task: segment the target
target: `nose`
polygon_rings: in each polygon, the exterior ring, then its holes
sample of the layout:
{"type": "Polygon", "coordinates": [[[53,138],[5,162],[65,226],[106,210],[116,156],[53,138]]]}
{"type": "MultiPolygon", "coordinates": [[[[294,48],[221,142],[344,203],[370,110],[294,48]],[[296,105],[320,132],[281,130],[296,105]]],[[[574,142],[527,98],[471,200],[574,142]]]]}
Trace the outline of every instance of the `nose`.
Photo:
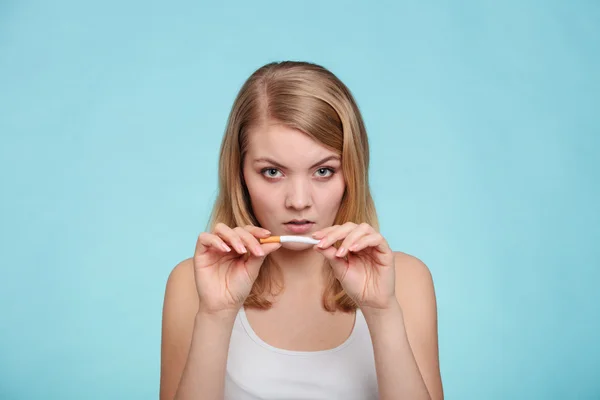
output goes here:
{"type": "Polygon", "coordinates": [[[285,201],[285,206],[288,208],[292,208],[298,210],[302,210],[308,207],[312,206],[312,201],[311,184],[301,179],[297,179],[290,182],[285,201]]]}

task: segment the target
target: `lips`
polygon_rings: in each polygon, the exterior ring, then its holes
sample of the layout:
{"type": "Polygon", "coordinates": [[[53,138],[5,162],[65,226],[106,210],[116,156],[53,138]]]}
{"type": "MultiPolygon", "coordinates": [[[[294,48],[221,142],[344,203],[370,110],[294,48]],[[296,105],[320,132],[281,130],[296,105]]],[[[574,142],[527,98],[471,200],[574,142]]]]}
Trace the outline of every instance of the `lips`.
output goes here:
{"type": "Polygon", "coordinates": [[[302,234],[306,233],[312,229],[314,222],[307,220],[300,220],[296,219],[288,222],[284,224],[287,230],[295,234],[302,234]]]}
{"type": "Polygon", "coordinates": [[[305,219],[299,220],[300,219],[295,219],[288,222],[286,223],[289,224],[293,224],[297,225],[307,223],[311,223],[313,222],[305,219]]]}

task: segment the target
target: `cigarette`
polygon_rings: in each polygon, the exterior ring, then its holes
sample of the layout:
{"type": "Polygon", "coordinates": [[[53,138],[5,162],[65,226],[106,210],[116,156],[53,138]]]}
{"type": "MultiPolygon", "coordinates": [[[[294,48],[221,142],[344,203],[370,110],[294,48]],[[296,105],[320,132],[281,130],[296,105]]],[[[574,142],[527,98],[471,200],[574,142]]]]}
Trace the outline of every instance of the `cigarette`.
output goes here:
{"type": "Polygon", "coordinates": [[[272,236],[268,237],[259,239],[260,243],[282,243],[291,242],[311,244],[317,244],[321,241],[311,238],[302,236],[272,236]]]}

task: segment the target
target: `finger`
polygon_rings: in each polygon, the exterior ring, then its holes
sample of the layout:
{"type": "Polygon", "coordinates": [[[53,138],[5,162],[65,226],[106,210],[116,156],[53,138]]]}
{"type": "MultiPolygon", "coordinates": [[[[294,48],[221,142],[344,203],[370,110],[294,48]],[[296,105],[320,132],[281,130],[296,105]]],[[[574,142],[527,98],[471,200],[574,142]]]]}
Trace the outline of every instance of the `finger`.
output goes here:
{"type": "Polygon", "coordinates": [[[336,242],[345,238],[352,230],[356,228],[356,224],[349,222],[337,227],[331,231],[323,237],[318,245],[318,247],[324,249],[330,246],[336,242]]]}
{"type": "Polygon", "coordinates": [[[200,255],[206,252],[211,247],[218,251],[225,252],[230,252],[231,249],[222,239],[215,235],[210,234],[206,232],[202,232],[199,236],[196,245],[195,252],[195,256],[200,255]]]}
{"type": "MultiPolygon", "coordinates": [[[[209,267],[225,257],[227,257],[231,254],[231,249],[218,236],[204,232],[199,235],[196,245],[194,257],[194,267],[197,268],[209,267]]],[[[235,257],[239,257],[234,251],[235,257]]]]}
{"type": "Polygon", "coordinates": [[[342,258],[336,257],[336,249],[333,247],[331,247],[324,249],[319,248],[317,244],[313,247],[317,252],[321,253],[329,262],[332,268],[335,277],[341,282],[344,278],[347,271],[349,265],[346,259],[342,258]]]}
{"type": "Polygon", "coordinates": [[[340,226],[338,225],[335,225],[328,227],[315,232],[312,235],[312,237],[316,239],[320,239],[325,236],[325,235],[340,226]]]}
{"type": "Polygon", "coordinates": [[[265,257],[269,254],[281,248],[281,243],[269,243],[260,245],[264,253],[264,256],[256,256],[251,253],[246,262],[246,268],[249,275],[254,279],[257,277],[260,269],[263,264],[265,257]]]}
{"type": "Polygon", "coordinates": [[[265,243],[267,244],[262,244],[260,245],[263,250],[264,254],[263,258],[282,247],[282,244],[280,243],[265,243]]]}
{"type": "Polygon", "coordinates": [[[258,238],[262,238],[267,237],[271,235],[271,233],[269,230],[256,226],[251,225],[247,225],[243,228],[254,236],[258,238]]]}
{"type": "Polygon", "coordinates": [[[255,256],[260,257],[264,256],[264,252],[259,242],[255,236],[247,230],[241,227],[237,227],[232,230],[240,237],[246,248],[250,249],[250,250],[255,256]]]}
{"type": "Polygon", "coordinates": [[[390,249],[386,241],[380,233],[373,233],[362,237],[358,240],[351,246],[347,249],[351,252],[358,252],[363,250],[368,247],[372,247],[376,250],[382,253],[389,253],[390,249]]]}
{"type": "Polygon", "coordinates": [[[346,236],[336,253],[336,257],[344,257],[347,253],[349,248],[355,244],[359,239],[376,231],[369,225],[365,223],[359,225],[346,236]]]}
{"type": "Polygon", "coordinates": [[[237,253],[242,254],[248,253],[244,245],[242,240],[236,232],[225,224],[218,224],[215,228],[214,234],[222,238],[225,242],[229,244],[235,249],[237,253]]]}

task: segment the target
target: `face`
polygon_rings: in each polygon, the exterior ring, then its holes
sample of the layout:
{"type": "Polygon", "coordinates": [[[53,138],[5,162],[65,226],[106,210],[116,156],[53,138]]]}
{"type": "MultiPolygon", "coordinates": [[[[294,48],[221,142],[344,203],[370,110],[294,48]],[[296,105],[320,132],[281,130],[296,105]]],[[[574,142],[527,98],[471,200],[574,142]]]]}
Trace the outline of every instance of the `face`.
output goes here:
{"type": "MultiPolygon", "coordinates": [[[[254,213],[261,226],[271,231],[273,235],[293,235],[310,236],[314,231],[333,225],[345,188],[345,184],[341,169],[341,161],[338,155],[312,139],[302,132],[279,124],[268,124],[249,132],[248,148],[243,167],[243,174],[249,192],[254,213]]],[[[286,243],[283,247],[299,250],[308,248],[313,245],[286,243]]]]}

